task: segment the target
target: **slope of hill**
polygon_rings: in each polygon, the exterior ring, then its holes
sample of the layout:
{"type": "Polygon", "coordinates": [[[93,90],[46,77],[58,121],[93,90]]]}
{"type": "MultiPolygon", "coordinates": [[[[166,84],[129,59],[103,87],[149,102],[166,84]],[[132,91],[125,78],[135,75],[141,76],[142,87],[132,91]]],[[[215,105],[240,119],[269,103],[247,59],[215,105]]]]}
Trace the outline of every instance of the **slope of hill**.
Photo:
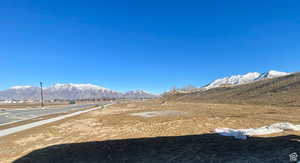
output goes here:
{"type": "Polygon", "coordinates": [[[271,79],[266,78],[266,79],[246,84],[228,87],[222,87],[214,88],[204,91],[200,91],[188,93],[177,93],[164,96],[164,100],[178,101],[187,102],[204,102],[223,103],[246,104],[258,104],[267,105],[290,106],[300,106],[300,73],[296,73],[286,76],[279,77],[271,79]]]}
{"type": "Polygon", "coordinates": [[[237,85],[244,84],[261,80],[265,79],[269,79],[284,76],[291,74],[286,72],[282,72],[271,70],[268,72],[264,73],[252,72],[242,75],[234,75],[229,77],[221,78],[216,80],[204,87],[202,88],[207,89],[209,89],[224,86],[233,85],[237,85]]]}
{"type": "MultiPolygon", "coordinates": [[[[143,91],[132,91],[125,93],[115,91],[95,85],[89,84],[56,84],[44,89],[44,95],[45,99],[49,100],[54,99],[84,99],[105,98],[153,98],[157,96],[143,91]]],[[[31,86],[16,86],[0,92],[0,100],[36,100],[40,99],[40,88],[31,86]]]]}

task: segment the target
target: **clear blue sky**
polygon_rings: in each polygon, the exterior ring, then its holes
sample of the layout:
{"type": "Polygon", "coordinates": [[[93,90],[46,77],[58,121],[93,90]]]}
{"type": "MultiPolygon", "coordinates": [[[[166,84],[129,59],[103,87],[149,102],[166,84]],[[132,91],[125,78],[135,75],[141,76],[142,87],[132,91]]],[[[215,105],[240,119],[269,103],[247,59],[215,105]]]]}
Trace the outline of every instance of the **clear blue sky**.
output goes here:
{"type": "Polygon", "coordinates": [[[153,0],[149,1],[135,0],[104,1],[99,0],[1,0],[0,5],[0,68],[0,90],[16,85],[38,85],[38,81],[43,81],[47,86],[56,83],[90,83],[116,90],[123,91],[141,89],[156,93],[167,90],[173,86],[181,86],[189,84],[201,86],[217,78],[230,75],[256,71],[263,72],[271,69],[292,72],[299,71],[300,61],[300,0],[251,0],[247,1],[237,0],[211,0],[207,1],[197,0],[153,0]]]}

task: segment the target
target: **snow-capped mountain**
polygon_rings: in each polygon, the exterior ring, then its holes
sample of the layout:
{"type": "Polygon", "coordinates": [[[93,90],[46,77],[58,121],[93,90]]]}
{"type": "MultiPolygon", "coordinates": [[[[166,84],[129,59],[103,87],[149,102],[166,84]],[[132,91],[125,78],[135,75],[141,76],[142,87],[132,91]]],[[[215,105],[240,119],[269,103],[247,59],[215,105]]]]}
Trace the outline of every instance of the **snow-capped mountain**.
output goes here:
{"type": "MultiPolygon", "coordinates": [[[[132,91],[125,93],[115,91],[102,87],[96,85],[88,84],[57,84],[43,89],[45,99],[49,100],[54,99],[83,99],[106,98],[152,98],[156,97],[155,95],[141,91],[132,91]]],[[[11,99],[20,100],[36,100],[40,99],[40,88],[31,86],[15,86],[0,92],[0,100],[13,100],[11,99]]]]}
{"type": "Polygon", "coordinates": [[[54,91],[57,90],[68,90],[72,89],[87,90],[102,90],[104,91],[109,89],[102,87],[96,85],[88,84],[71,84],[73,83],[67,84],[62,84],[58,83],[51,87],[47,88],[46,89],[54,91]]]}
{"type": "Polygon", "coordinates": [[[25,89],[32,88],[32,86],[13,86],[15,87],[11,87],[11,89],[20,90],[25,89]]]}
{"type": "Polygon", "coordinates": [[[88,84],[74,84],[70,83],[72,84],[56,84],[50,87],[44,89],[45,98],[56,99],[85,99],[104,98],[120,98],[122,97],[122,93],[110,90],[96,85],[88,84]]]}
{"type": "Polygon", "coordinates": [[[40,98],[40,88],[36,87],[28,86],[15,86],[3,91],[0,91],[0,100],[11,100],[15,99],[20,100],[28,99],[29,100],[36,99],[40,98]]]}
{"type": "Polygon", "coordinates": [[[152,98],[156,96],[152,94],[144,91],[142,90],[137,90],[135,91],[131,91],[127,92],[124,94],[123,95],[124,97],[129,98],[152,98]]]}
{"type": "Polygon", "coordinates": [[[236,75],[219,79],[216,80],[204,87],[202,88],[209,89],[223,86],[234,85],[238,85],[253,82],[260,80],[273,78],[289,75],[290,73],[271,70],[271,71],[264,73],[252,72],[242,75],[236,75]]]}
{"type": "Polygon", "coordinates": [[[259,78],[255,80],[266,79],[267,77],[267,79],[279,77],[289,75],[290,73],[285,72],[281,72],[272,70],[266,73],[261,74],[259,78]]]}

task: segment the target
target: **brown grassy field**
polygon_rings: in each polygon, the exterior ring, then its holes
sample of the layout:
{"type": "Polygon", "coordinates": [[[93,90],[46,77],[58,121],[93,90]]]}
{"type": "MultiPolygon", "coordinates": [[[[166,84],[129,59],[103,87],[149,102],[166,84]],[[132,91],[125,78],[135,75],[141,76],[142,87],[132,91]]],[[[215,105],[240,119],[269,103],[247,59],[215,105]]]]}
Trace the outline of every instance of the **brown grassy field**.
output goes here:
{"type": "Polygon", "coordinates": [[[239,140],[229,137],[225,137],[217,135],[213,132],[215,128],[225,127],[236,128],[242,128],[259,127],[277,122],[285,122],[300,123],[299,115],[300,113],[300,108],[296,107],[284,107],[230,104],[198,103],[166,102],[159,100],[153,100],[142,102],[133,102],[121,104],[116,104],[104,110],[95,111],[29,130],[8,136],[0,138],[0,162],[10,162],[15,160],[15,162],[206,162],[289,162],[289,153],[296,152],[300,153],[300,132],[290,131],[257,137],[251,137],[246,140],[239,140]]]}

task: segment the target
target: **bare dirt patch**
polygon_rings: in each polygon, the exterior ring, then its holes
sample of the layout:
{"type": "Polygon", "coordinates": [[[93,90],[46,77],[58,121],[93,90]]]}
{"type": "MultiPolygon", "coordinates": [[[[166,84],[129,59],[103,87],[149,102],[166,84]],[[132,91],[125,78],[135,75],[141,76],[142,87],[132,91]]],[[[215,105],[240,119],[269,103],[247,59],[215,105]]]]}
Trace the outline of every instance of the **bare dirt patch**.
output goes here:
{"type": "Polygon", "coordinates": [[[181,115],[185,113],[177,111],[171,110],[164,110],[162,111],[156,111],[146,112],[130,113],[129,115],[133,116],[137,116],[147,118],[154,117],[169,116],[181,115]]]}
{"type": "Polygon", "coordinates": [[[254,128],[279,122],[288,122],[300,124],[300,108],[293,107],[289,108],[285,107],[245,105],[221,104],[197,103],[183,103],[169,102],[162,105],[160,100],[153,100],[151,101],[116,104],[109,107],[103,110],[94,111],[80,115],[11,135],[0,138],[0,162],[10,162],[31,153],[23,159],[36,160],[43,162],[65,162],[73,162],[80,161],[80,158],[90,158],[90,162],[95,162],[99,159],[109,162],[123,161],[142,162],[188,162],[208,162],[211,160],[227,161],[231,159],[232,161],[237,160],[241,162],[251,160],[254,162],[270,162],[275,160],[264,158],[264,154],[270,156],[274,153],[274,158],[280,158],[274,162],[287,161],[289,152],[298,151],[300,152],[299,139],[300,132],[290,131],[257,137],[244,141],[237,140],[230,138],[214,135],[214,129],[225,127],[238,129],[241,128],[254,128]],[[136,113],[144,113],[146,112],[163,114],[163,116],[156,116],[149,118],[130,115],[136,113]],[[164,114],[170,111],[175,111],[176,115],[169,116],[164,114]],[[280,137],[287,135],[297,135],[290,137],[280,137]]]}

